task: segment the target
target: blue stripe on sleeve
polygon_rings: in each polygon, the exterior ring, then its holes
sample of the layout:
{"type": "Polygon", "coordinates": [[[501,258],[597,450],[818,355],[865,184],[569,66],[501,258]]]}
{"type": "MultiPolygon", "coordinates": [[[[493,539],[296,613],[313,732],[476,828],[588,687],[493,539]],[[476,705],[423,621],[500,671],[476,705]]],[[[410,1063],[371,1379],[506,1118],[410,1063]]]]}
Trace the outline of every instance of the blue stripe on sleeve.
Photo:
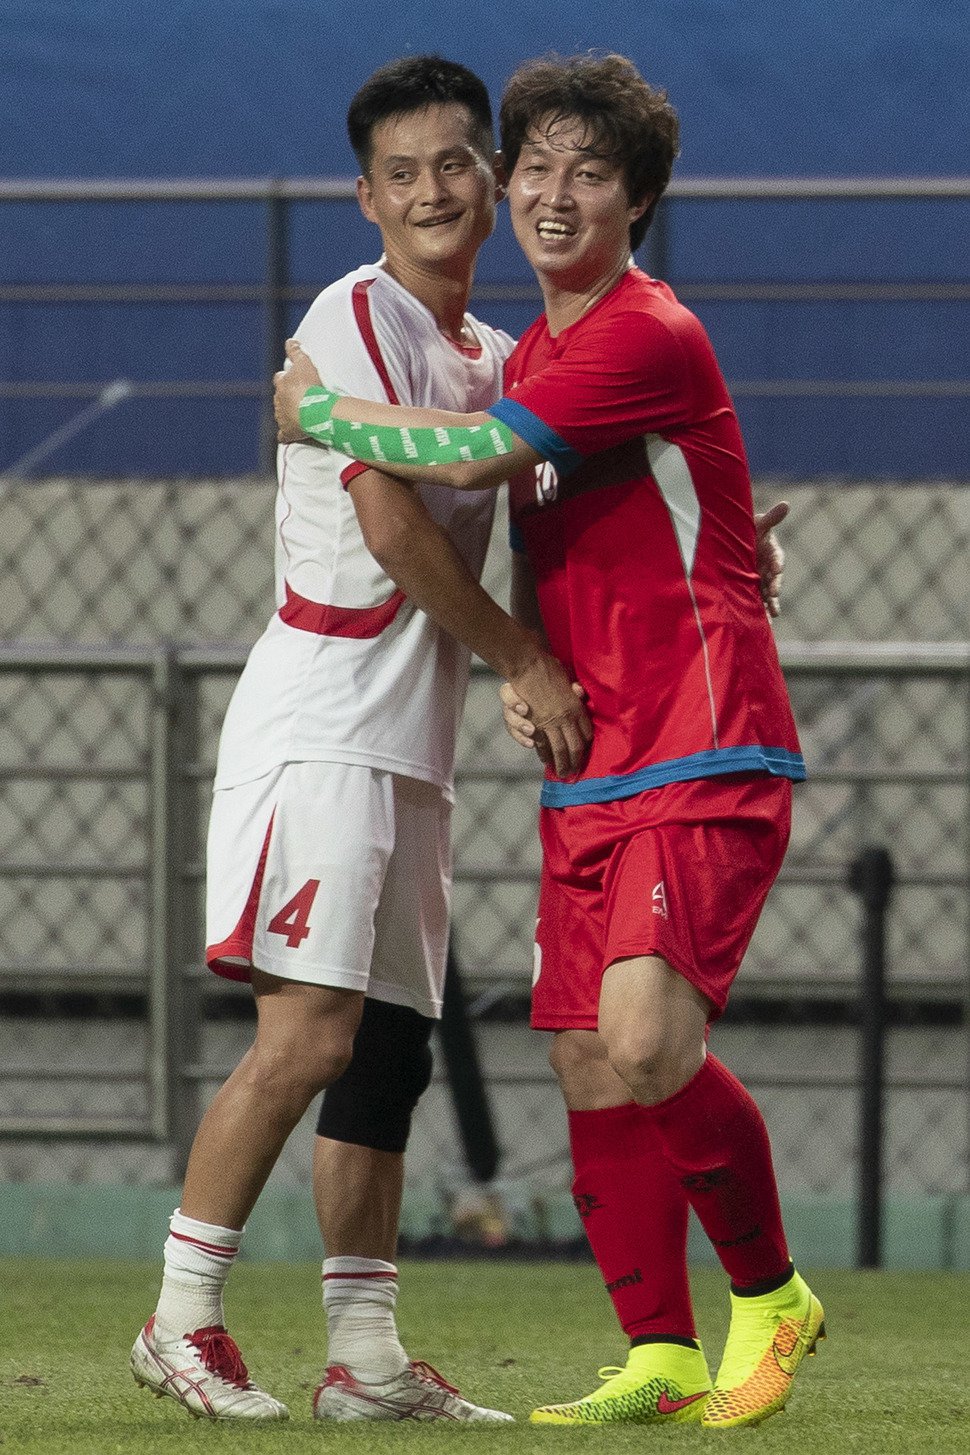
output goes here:
{"type": "Polygon", "coordinates": [[[521,529],[515,522],[510,520],[509,525],[509,544],[511,550],[522,554],[526,553],[526,543],[521,529]]]}
{"type": "Polygon", "coordinates": [[[582,457],[575,451],[554,431],[532,412],[509,397],[503,397],[485,412],[503,423],[552,465],[561,479],[582,463],[582,457]]]}
{"type": "Polygon", "coordinates": [[[695,780],[731,773],[765,773],[798,781],[807,778],[803,755],[779,748],[767,748],[757,745],[710,750],[647,766],[628,774],[565,782],[547,779],[542,786],[540,802],[543,807],[560,808],[578,804],[610,802],[635,796],[641,792],[671,783],[695,780]]]}

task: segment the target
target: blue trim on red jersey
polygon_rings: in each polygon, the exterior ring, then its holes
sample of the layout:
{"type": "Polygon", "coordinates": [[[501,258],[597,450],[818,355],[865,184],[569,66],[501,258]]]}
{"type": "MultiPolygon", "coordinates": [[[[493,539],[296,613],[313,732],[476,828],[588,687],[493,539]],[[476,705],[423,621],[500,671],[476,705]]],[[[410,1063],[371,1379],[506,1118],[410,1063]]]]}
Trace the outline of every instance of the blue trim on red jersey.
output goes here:
{"type": "Polygon", "coordinates": [[[807,777],[802,754],[779,748],[767,748],[757,745],[709,750],[647,766],[628,774],[565,782],[556,780],[544,780],[540,797],[541,807],[560,808],[573,805],[608,802],[632,797],[641,792],[668,784],[734,773],[766,773],[801,782],[807,777]]]}
{"type": "Polygon", "coordinates": [[[515,522],[510,520],[509,527],[509,545],[511,550],[521,554],[526,552],[526,543],[521,529],[515,522]]]}
{"type": "Polygon", "coordinates": [[[582,456],[572,449],[567,442],[531,411],[511,398],[505,396],[485,412],[503,423],[553,465],[560,479],[582,464],[582,456]]]}

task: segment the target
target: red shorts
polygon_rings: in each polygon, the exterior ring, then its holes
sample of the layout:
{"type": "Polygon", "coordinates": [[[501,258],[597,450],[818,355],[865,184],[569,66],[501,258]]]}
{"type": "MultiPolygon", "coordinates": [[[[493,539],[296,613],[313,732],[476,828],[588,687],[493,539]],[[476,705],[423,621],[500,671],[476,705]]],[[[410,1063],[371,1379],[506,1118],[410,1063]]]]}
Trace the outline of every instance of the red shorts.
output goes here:
{"type": "Polygon", "coordinates": [[[648,955],[659,955],[706,996],[719,1016],[787,847],[790,828],[791,782],[771,775],[729,775],[654,788],[627,800],[539,811],[543,861],[538,914],[531,1024],[538,1029],[596,1029],[603,972],[615,960],[648,955]]]}

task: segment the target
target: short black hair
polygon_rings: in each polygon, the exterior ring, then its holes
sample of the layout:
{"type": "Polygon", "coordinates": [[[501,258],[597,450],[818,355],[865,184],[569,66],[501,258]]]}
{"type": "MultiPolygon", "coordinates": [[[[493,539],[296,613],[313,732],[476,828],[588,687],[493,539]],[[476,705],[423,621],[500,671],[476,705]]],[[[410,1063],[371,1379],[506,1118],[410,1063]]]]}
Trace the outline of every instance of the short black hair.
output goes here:
{"type": "Polygon", "coordinates": [[[679,148],[678,118],[664,91],[650,86],[627,58],[613,54],[602,56],[589,53],[564,58],[553,54],[525,64],[514,73],[506,87],[500,111],[501,144],[506,172],[512,174],[529,129],[543,123],[554,132],[559,125],[575,118],[585,126],[584,145],[621,166],[630,203],[637,206],[647,195],[654,198],[644,214],[630,226],[631,251],[641,245],[661,194],[666,189],[679,148]]]}
{"type": "Polygon", "coordinates": [[[470,69],[435,54],[403,57],[376,70],[353,97],[347,115],[348,135],[362,173],[368,177],[372,158],[374,127],[390,117],[421,110],[432,105],[460,104],[467,109],[473,121],[474,143],[490,162],[494,151],[494,134],[491,104],[484,84],[470,69]]]}

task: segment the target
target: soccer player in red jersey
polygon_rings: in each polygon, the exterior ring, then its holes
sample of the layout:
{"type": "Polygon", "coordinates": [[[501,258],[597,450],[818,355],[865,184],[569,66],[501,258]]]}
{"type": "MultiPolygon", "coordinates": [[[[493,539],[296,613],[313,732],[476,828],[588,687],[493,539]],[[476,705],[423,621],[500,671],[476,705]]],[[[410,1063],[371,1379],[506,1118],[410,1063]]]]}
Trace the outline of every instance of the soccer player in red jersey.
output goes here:
{"type": "Polygon", "coordinates": [[[532,1024],[556,1032],[551,1057],[568,1107],[578,1208],[631,1347],[627,1362],[589,1396],[532,1412],[542,1424],[699,1421],[709,1429],[756,1423],[784,1406],[796,1368],[824,1331],[821,1306],[790,1262],[764,1120],[749,1094],[707,1048],[708,1025],[720,1013],[788,843],[792,781],[804,778],[804,766],[772,636],[759,594],[750,481],[734,410],[706,333],[667,287],[632,263],[677,154],[677,115],[626,59],[612,56],[534,61],[513,75],[502,104],[502,142],[515,235],[539,278],[546,308],[507,361],[503,399],[480,415],[374,406],[321,387],[295,347],[290,376],[277,379],[281,438],[306,436],[408,479],[434,468],[436,480],[462,490],[510,481],[516,611],[540,621],[552,650],[584,690],[595,733],[581,772],[558,777],[549,764],[546,734],[560,723],[532,722],[528,702],[504,689],[509,728],[548,761],[541,800],[542,863],[532,1024]],[[687,1205],[693,1206],[731,1280],[732,1321],[713,1389],[692,1315],[685,1256],[687,1205]]]}

